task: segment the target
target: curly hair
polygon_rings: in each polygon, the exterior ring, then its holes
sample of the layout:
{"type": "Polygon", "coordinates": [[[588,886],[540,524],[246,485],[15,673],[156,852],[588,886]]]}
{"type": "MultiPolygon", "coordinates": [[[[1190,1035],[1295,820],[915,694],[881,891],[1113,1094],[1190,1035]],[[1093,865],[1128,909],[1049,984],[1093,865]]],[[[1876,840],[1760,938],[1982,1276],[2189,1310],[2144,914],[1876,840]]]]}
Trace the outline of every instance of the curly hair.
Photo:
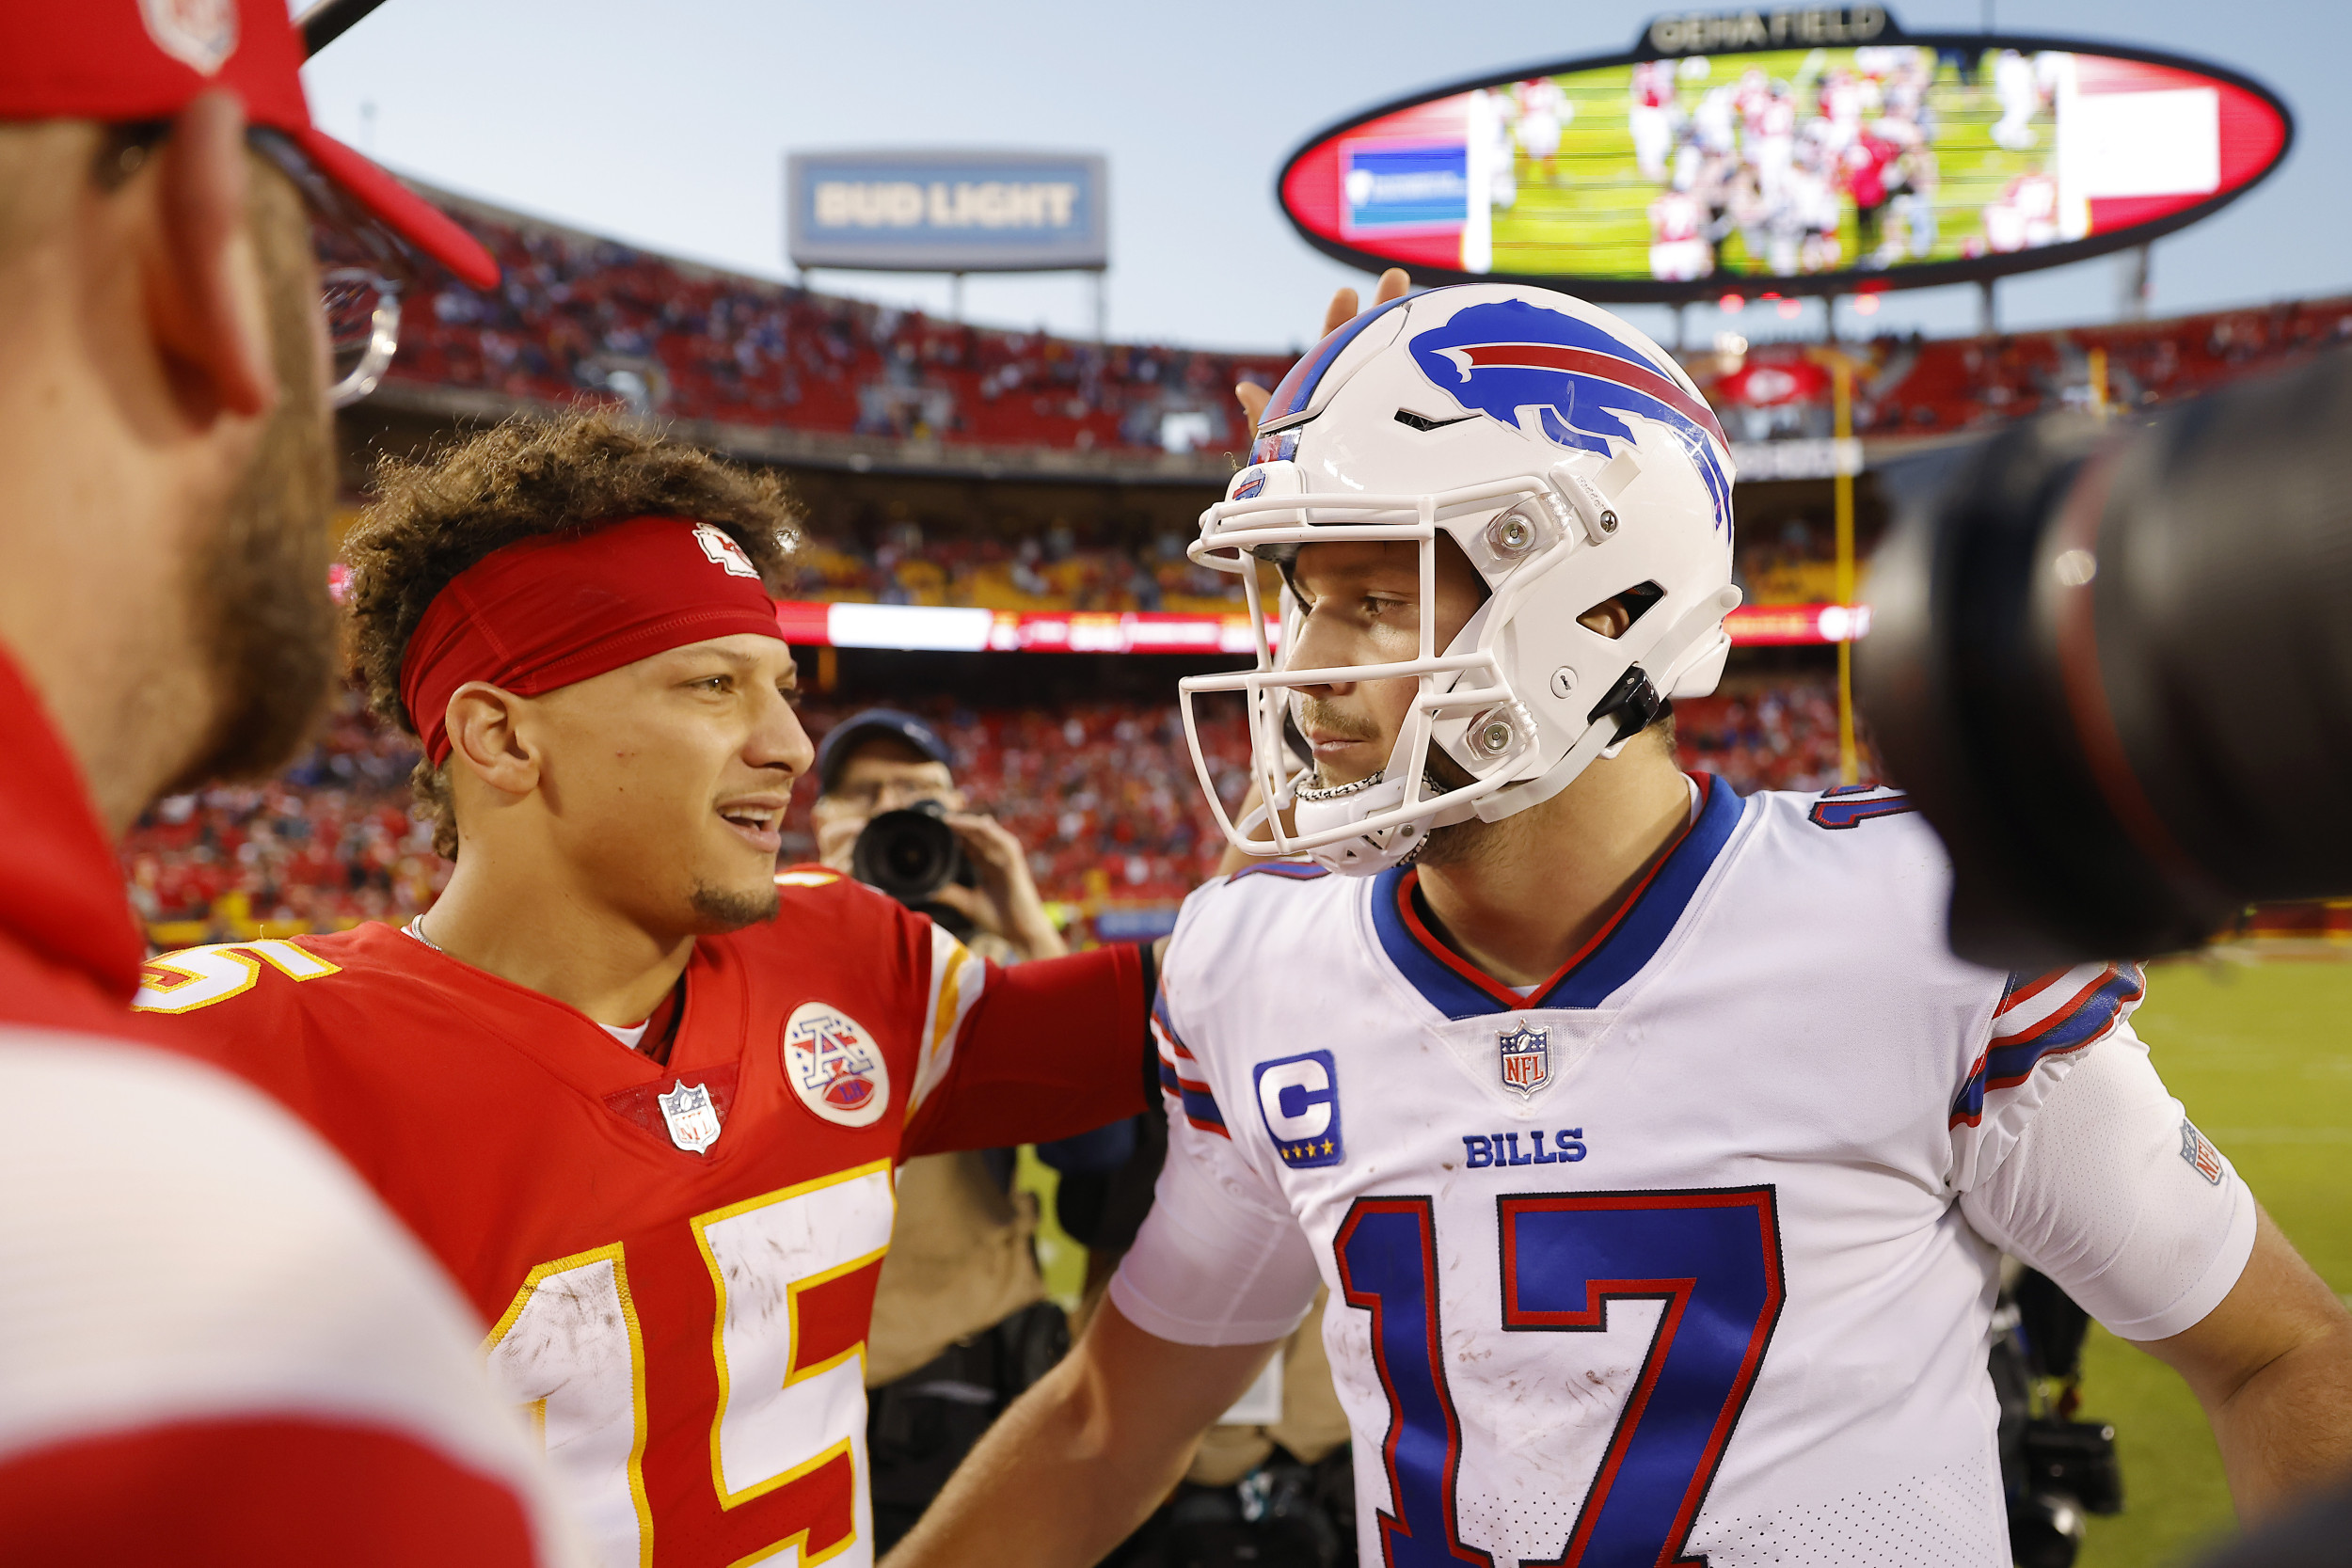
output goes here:
{"type": "MultiPolygon", "coordinates": [[[[704,451],[665,437],[609,413],[590,412],[549,418],[516,418],[418,461],[386,459],[375,473],[376,495],[344,541],[355,666],[375,712],[412,736],[421,731],[399,696],[401,666],[409,641],[435,597],[455,578],[491,553],[525,539],[563,532],[584,534],[609,524],[645,515],[689,517],[718,527],[745,550],[771,594],[783,585],[799,536],[789,494],[779,475],[733,466],[704,451]]],[[[418,801],[434,812],[436,850],[453,860],[458,843],[446,770],[421,758],[411,778],[418,801]]]]}

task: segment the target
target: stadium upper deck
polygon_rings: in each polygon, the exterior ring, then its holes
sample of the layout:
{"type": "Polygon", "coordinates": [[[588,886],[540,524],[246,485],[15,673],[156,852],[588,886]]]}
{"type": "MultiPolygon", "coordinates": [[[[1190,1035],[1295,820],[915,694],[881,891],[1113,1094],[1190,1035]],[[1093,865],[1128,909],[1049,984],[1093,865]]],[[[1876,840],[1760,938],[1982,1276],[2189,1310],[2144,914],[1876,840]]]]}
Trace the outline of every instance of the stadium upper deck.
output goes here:
{"type": "MultiPolygon", "coordinates": [[[[1291,356],[1091,342],[979,327],[696,266],[436,192],[497,255],[507,276],[497,292],[478,292],[441,277],[412,303],[384,398],[423,411],[493,413],[507,405],[610,399],[680,422],[690,434],[742,455],[828,467],[1033,472],[1196,483],[1222,474],[1243,434],[1228,390],[1240,378],[1273,385],[1291,356]]],[[[1858,359],[1854,429],[1882,452],[2071,404],[2140,407],[2194,393],[2352,337],[2352,295],[2178,318],[1976,339],[1878,338],[1845,349],[1858,359]]],[[[1830,374],[1806,344],[1771,342],[1739,354],[1692,354],[1686,362],[1739,442],[1829,435],[1830,374]]]]}

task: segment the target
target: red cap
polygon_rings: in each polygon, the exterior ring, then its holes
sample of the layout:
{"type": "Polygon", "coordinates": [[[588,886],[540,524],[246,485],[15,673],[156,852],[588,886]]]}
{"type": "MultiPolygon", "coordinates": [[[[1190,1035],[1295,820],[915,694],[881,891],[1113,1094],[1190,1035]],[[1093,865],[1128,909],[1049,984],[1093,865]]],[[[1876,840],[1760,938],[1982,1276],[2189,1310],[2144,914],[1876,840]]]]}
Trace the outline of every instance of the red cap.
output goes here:
{"type": "Polygon", "coordinates": [[[486,288],[498,282],[499,269],[487,251],[457,224],[359,153],[313,128],[298,73],[305,53],[284,0],[0,0],[0,119],[80,119],[119,122],[167,119],[210,87],[225,87],[241,98],[249,122],[283,132],[314,166],[391,230],[470,285],[486,288]]]}

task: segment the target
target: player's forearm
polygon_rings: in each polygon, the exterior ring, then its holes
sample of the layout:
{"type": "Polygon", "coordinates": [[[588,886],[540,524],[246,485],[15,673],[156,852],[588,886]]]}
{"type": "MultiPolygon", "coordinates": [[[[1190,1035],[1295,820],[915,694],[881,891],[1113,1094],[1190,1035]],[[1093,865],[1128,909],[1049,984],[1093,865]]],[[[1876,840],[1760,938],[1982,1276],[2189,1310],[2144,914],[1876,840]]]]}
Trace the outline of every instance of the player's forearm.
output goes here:
{"type": "Polygon", "coordinates": [[[2271,1360],[2226,1399],[2205,1401],[2232,1496],[2242,1520],[2255,1522],[2320,1485],[2340,1484],[2352,1471],[2352,1325],[2342,1325],[2271,1360]]]}
{"type": "Polygon", "coordinates": [[[910,1535],[886,1558],[883,1568],[1079,1568],[1095,1563],[1144,1519],[1181,1477],[1194,1440],[1114,1428],[1101,1389],[1074,1354],[1015,1402],[970,1454],[910,1535]]]}

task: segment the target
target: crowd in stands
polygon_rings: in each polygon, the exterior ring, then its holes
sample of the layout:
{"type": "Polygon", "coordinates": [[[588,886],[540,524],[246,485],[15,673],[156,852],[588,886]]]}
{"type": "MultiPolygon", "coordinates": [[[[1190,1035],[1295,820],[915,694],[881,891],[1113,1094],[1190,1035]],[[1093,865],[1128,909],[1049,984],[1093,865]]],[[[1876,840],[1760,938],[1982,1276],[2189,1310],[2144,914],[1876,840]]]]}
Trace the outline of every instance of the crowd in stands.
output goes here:
{"type": "MultiPolygon", "coordinates": [[[[669,418],[947,442],[1088,450],[1235,450],[1243,436],[1229,390],[1241,378],[1273,386],[1292,357],[1082,342],[1045,334],[986,329],[688,264],[463,202],[454,213],[495,252],[505,274],[497,290],[477,292],[444,277],[406,313],[393,380],[558,402],[601,397],[669,418]]],[[[1863,362],[1855,383],[1854,429],[1864,436],[1931,435],[1964,430],[2064,405],[2151,406],[2352,338],[2352,298],[2332,298],[2146,322],[1966,339],[1878,338],[1845,350],[1863,362]]],[[[1808,345],[1783,341],[1684,356],[1736,440],[1831,434],[1829,376],[1808,345]]]]}
{"type": "MultiPolygon", "coordinates": [[[[2252,372],[2279,368],[2328,346],[2352,342],[2352,297],[2338,297],[2170,319],[1980,338],[1940,340],[1883,337],[1841,350],[1860,361],[1853,390],[1853,430],[1864,436],[1926,436],[1973,429],[2063,407],[2146,408],[2214,388],[2252,372]]],[[[1735,440],[1829,436],[1833,418],[1830,376],[1816,349],[1788,341],[1738,349],[1727,340],[1724,351],[1690,356],[1686,363],[1735,440]]]]}
{"type": "MultiPolygon", "coordinates": [[[[430,825],[413,814],[407,782],[417,755],[411,744],[370,716],[357,692],[345,692],[317,742],[287,771],[261,785],[219,785],[162,800],[124,840],[120,856],[134,901],[158,947],[339,928],[369,919],[400,922],[429,907],[451,868],[432,851],[430,825]]],[[[919,702],[954,751],[960,781],[1025,845],[1041,891],[1075,923],[1106,910],[1171,907],[1216,866],[1223,843],[1199,791],[1180,720],[1174,706],[1086,701],[1051,709],[973,709],[919,702]]],[[[1837,782],[1835,698],[1826,684],[1785,678],[1708,699],[1677,703],[1677,735],[1686,766],[1718,772],[1740,788],[1821,788],[1837,782]]],[[[1248,744],[1237,715],[1204,714],[1202,747],[1230,808],[1247,788],[1248,744]]],[[[815,784],[803,780],[787,830],[786,860],[814,853],[807,817],[815,784]]],[[[811,734],[819,736],[849,710],[818,700],[802,710],[811,734]]]]}
{"type": "MultiPolygon", "coordinates": [[[[866,536],[846,531],[809,537],[797,555],[798,578],[787,594],[803,600],[976,607],[996,610],[1157,611],[1222,615],[1245,611],[1242,578],[1193,564],[1184,553],[1190,536],[1170,531],[1128,539],[1080,539],[1065,525],[1020,539],[930,532],[919,519],[884,522],[866,536]]],[[[1750,605],[1823,603],[1835,600],[1834,534],[1826,517],[1776,515],[1740,528],[1736,538],[1735,578],[1750,605]]],[[[1270,601],[1279,585],[1269,575],[1263,585],[1270,601]]]]}
{"type": "Polygon", "coordinates": [[[160,800],[126,837],[119,851],[132,899],[158,945],[344,927],[365,919],[403,920],[427,907],[446,880],[448,866],[433,853],[431,827],[412,815],[408,779],[418,754],[409,740],[374,720],[357,691],[345,691],[311,748],[278,776],[259,784],[218,784],[160,800]]]}
{"type": "Polygon", "coordinates": [[[991,536],[930,536],[919,520],[886,522],[868,538],[842,532],[813,535],[798,554],[799,580],[790,592],[805,600],[967,606],[997,610],[1144,610],[1214,614],[1239,613],[1246,598],[1240,578],[1193,564],[1185,555],[1187,536],[1165,531],[1142,542],[1081,540],[1064,524],[1018,540],[991,536]]]}
{"type": "Polygon", "coordinates": [[[606,240],[573,234],[460,204],[455,213],[497,256],[504,276],[498,289],[479,292],[446,277],[405,320],[392,379],[556,402],[604,396],[669,418],[942,441],[1062,448],[1231,449],[1244,435],[1229,389],[1243,377],[1272,387],[1290,358],[1075,341],[1044,334],[980,329],[903,310],[678,263],[606,240]]]}

